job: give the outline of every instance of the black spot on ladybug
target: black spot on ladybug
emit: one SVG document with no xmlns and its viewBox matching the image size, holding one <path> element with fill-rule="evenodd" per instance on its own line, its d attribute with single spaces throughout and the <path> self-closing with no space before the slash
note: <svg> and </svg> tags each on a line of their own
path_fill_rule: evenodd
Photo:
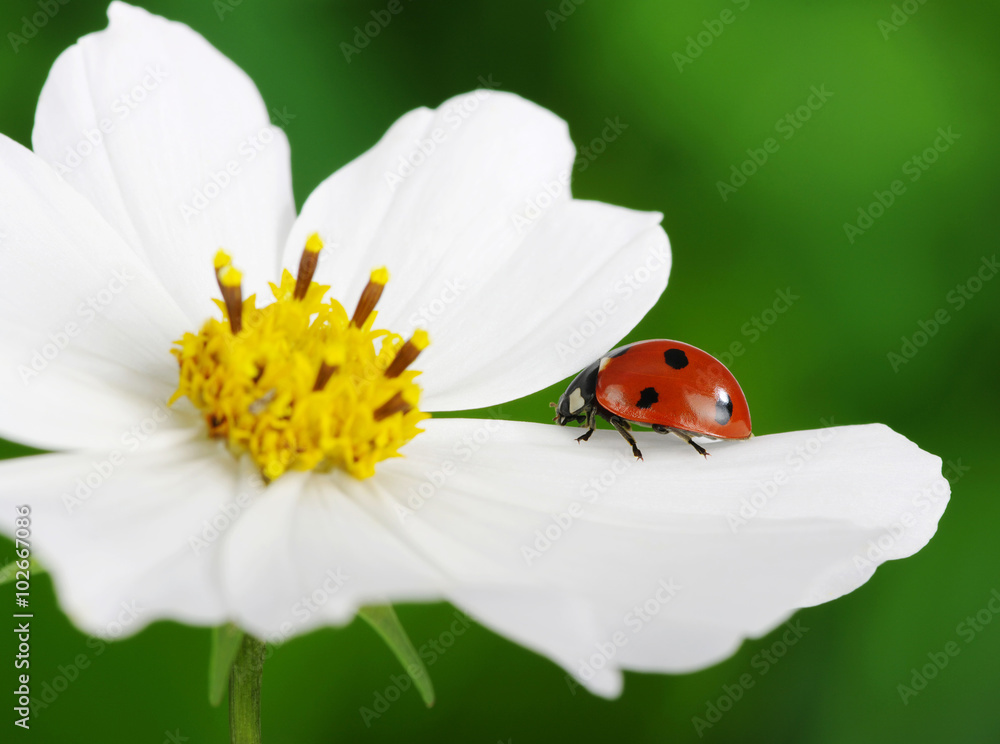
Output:
<svg viewBox="0 0 1000 744">
<path fill-rule="evenodd" d="M 666 364 L 675 369 L 681 369 L 687 366 L 689 362 L 685 353 L 683 350 L 676 348 L 672 348 L 663 353 Z"/>
<path fill-rule="evenodd" d="M 649 409 L 654 403 L 658 402 L 659 398 L 658 392 L 652 387 L 647 387 L 641 391 L 640 400 L 636 403 L 636 407 L 642 409 Z"/>
<path fill-rule="evenodd" d="M 732 402 L 728 394 L 724 391 L 720 390 L 717 395 L 716 404 L 715 420 L 718 424 L 723 425 L 727 424 L 731 419 L 733 408 Z"/>
</svg>

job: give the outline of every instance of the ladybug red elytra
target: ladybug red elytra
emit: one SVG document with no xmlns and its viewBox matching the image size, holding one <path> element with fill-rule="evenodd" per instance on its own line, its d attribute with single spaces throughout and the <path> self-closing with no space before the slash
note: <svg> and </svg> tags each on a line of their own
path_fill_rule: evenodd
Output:
<svg viewBox="0 0 1000 744">
<path fill-rule="evenodd" d="M 576 441 L 587 441 L 596 428 L 595 422 L 598 415 L 610 423 L 628 442 L 637 458 L 643 457 L 630 433 L 632 423 L 648 426 L 658 433 L 675 435 L 692 445 L 698 453 L 707 457 L 709 453 L 691 438 L 697 436 L 719 439 L 745 440 L 751 438 L 751 421 L 747 402 L 739 384 L 727 368 L 710 354 L 688 344 L 671 340 L 646 340 L 614 349 L 580 372 L 553 406 L 556 410 L 555 420 L 561 427 L 573 422 L 587 426 L 588 430 Z"/>
</svg>

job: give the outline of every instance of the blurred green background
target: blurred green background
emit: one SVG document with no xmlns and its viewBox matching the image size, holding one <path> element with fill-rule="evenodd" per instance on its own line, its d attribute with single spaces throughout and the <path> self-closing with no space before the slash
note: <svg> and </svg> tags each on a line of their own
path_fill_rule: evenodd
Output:
<svg viewBox="0 0 1000 744">
<path fill-rule="evenodd" d="M 209 0 L 184 3 L 144 0 L 138 4 L 192 26 L 253 76 L 270 107 L 286 111 L 298 203 L 328 174 L 371 146 L 400 114 L 476 87 L 483 75 L 565 117 L 579 147 L 587 147 L 616 116 L 628 128 L 573 177 L 575 196 L 663 212 L 675 259 L 669 287 L 658 306 L 628 338 L 670 337 L 686 340 L 725 359 L 751 400 L 756 433 L 820 427 L 823 418 L 841 424 L 882 421 L 953 464 L 953 499 L 931 544 L 912 559 L 886 565 L 860 590 L 831 604 L 798 613 L 808 633 L 762 676 L 759 655 L 781 634 L 747 643 L 733 659 L 695 675 L 628 675 L 622 699 L 607 701 L 569 691 L 560 668 L 476 626 L 431 667 L 439 703 L 427 711 L 412 689 L 367 728 L 359 714 L 401 669 L 366 625 L 323 630 L 287 643 L 266 663 L 263 732 L 266 742 L 400 741 L 871 742 L 999 741 L 1000 620 L 963 639 L 957 625 L 986 607 L 993 589 L 1000 589 L 996 447 L 999 280 L 968 282 L 997 253 L 1000 48 L 996 41 L 1000 7 L 988 0 L 808 3 L 779 0 L 460 2 L 402 1 L 402 11 L 348 63 L 339 47 L 388 2 Z M 10 707 L 0 725 L 3 740 L 90 742 L 228 741 L 226 708 L 209 708 L 205 692 L 209 631 L 160 622 L 132 639 L 97 649 L 58 612 L 48 579 L 36 580 L 35 683 L 54 679 L 82 653 L 89 664 L 26 733 L 11 734 Z M 104 3 L 70 0 L 15 54 L 7 36 L 45 3 L 5 0 L 0 9 L 0 131 L 28 145 L 37 95 L 56 56 L 80 36 L 106 26 Z M 450 606 L 399 608 L 415 645 L 436 639 L 452 620 Z M 896 687 L 952 640 L 962 652 L 905 706 Z M 691 721 L 748 672 L 755 683 L 701 738 Z M 558 386 L 503 408 L 505 417 L 547 422 Z M 889 359 L 942 307 L 950 319 L 904 364 Z M 861 234 L 844 231 L 898 178 L 906 188 Z M 719 186 L 771 137 L 769 159 L 724 199 Z M 948 127 L 957 136 L 930 164 L 923 154 Z M 767 313 L 781 290 L 798 296 L 786 313 Z M 821 105 L 807 108 L 813 87 L 831 93 Z M 0 444 L 8 456 L 25 450 Z"/>
</svg>

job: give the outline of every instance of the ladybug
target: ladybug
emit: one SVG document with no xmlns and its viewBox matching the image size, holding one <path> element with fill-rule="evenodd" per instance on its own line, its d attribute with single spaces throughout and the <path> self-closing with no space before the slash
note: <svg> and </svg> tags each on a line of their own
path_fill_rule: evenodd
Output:
<svg viewBox="0 0 1000 744">
<path fill-rule="evenodd" d="M 587 426 L 588 430 L 576 441 L 587 441 L 595 430 L 596 415 L 604 418 L 626 439 L 636 458 L 643 458 L 630 431 L 633 423 L 648 426 L 658 433 L 675 435 L 690 444 L 700 454 L 707 457 L 709 453 L 691 438 L 697 436 L 719 439 L 745 440 L 751 438 L 751 421 L 747 401 L 736 379 L 722 363 L 706 352 L 688 344 L 671 340 L 646 340 L 614 349 L 580 372 L 553 406 L 556 410 L 555 422 L 562 426 L 572 422 Z"/>
</svg>

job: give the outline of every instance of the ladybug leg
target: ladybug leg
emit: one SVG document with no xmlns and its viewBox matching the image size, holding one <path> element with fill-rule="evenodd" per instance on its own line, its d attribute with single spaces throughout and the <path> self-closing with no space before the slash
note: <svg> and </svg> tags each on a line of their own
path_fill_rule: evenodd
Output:
<svg viewBox="0 0 1000 744">
<path fill-rule="evenodd" d="M 579 442 L 587 442 L 596 429 L 596 410 L 592 408 L 587 412 L 586 425 L 589 430 L 575 440 Z"/>
<path fill-rule="evenodd" d="M 608 418 L 609 423 L 614 427 L 631 446 L 633 455 L 640 460 L 643 459 L 642 455 L 633 436 L 631 435 L 629 422 L 617 416 L 612 416 Z"/>
<path fill-rule="evenodd" d="M 653 429 L 659 433 L 667 434 L 672 433 L 695 448 L 697 452 L 707 458 L 710 454 L 710 453 L 693 440 L 690 436 L 669 428 L 661 426 L 654 426 Z"/>
</svg>

